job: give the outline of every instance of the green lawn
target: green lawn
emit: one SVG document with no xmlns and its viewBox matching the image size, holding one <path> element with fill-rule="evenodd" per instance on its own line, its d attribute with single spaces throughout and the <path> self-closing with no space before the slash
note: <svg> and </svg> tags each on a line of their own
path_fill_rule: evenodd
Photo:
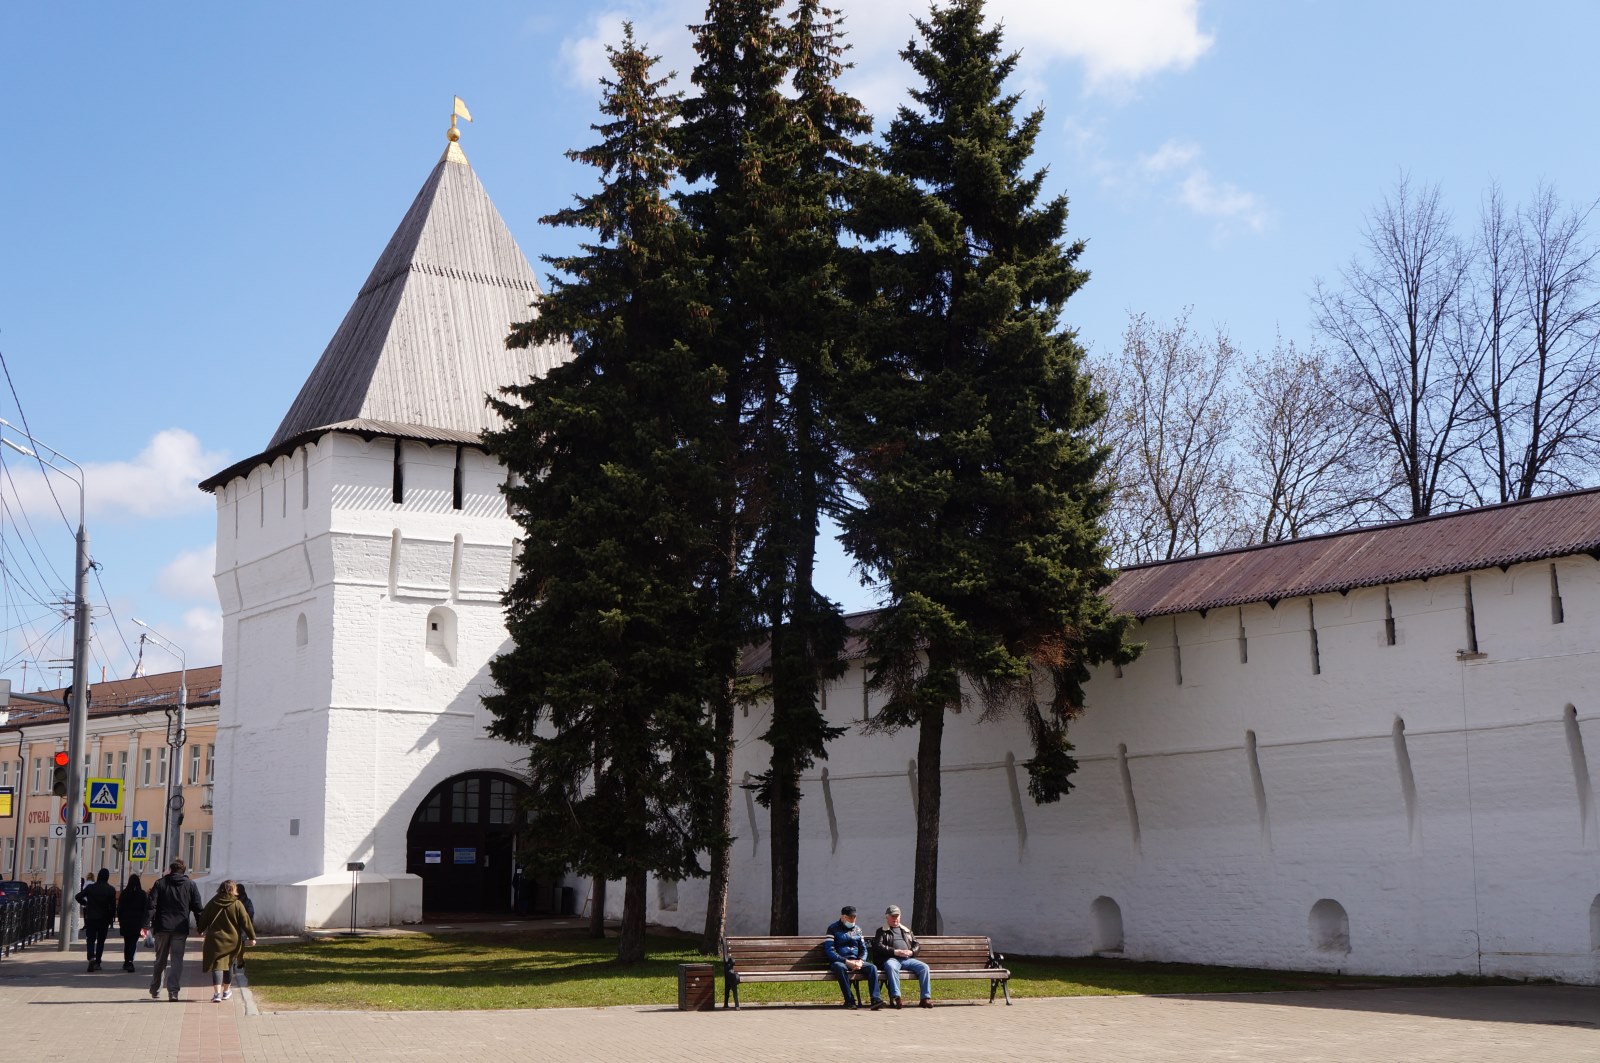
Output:
<svg viewBox="0 0 1600 1063">
<path fill-rule="evenodd" d="M 315 939 L 252 949 L 248 966 L 250 986 L 262 1006 L 277 1009 L 462 1010 L 676 1004 L 676 965 L 706 961 L 682 938 L 651 938 L 649 962 L 625 968 L 614 963 L 615 940 L 467 934 L 429 935 L 417 934 Z M 1117 994 L 1258 992 L 1326 988 L 1335 981 L 1324 975 L 1083 959 L 1007 957 L 1013 998 Z M 741 986 L 743 1003 L 780 1002 L 834 1003 L 837 991 L 832 983 L 815 982 Z M 988 982 L 934 982 L 935 999 L 988 999 Z M 1391 980 L 1339 978 L 1337 984 L 1395 984 Z M 1397 984 L 1464 984 L 1468 979 L 1407 981 Z M 716 996 L 720 1005 L 722 989 L 719 964 Z"/>
</svg>

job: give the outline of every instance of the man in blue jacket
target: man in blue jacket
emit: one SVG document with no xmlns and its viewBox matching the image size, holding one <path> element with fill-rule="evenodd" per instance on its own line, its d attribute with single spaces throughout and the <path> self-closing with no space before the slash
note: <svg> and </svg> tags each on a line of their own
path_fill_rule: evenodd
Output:
<svg viewBox="0 0 1600 1063">
<path fill-rule="evenodd" d="M 852 978 L 857 971 L 867 978 L 871 1000 L 870 1009 L 876 1011 L 883 1007 L 879 986 L 879 974 L 875 965 L 867 959 L 867 944 L 857 924 L 857 909 L 851 905 L 845 905 L 841 910 L 840 918 L 827 928 L 824 951 L 840 984 L 846 1009 L 858 1007 L 851 986 Z"/>
</svg>

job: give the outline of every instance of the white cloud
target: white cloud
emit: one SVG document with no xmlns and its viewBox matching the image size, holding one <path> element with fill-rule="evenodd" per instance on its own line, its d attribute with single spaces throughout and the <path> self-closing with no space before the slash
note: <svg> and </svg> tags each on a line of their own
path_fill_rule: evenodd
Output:
<svg viewBox="0 0 1600 1063">
<path fill-rule="evenodd" d="M 213 577 L 215 566 L 215 542 L 202 548 L 183 551 L 163 568 L 156 578 L 157 589 L 165 596 L 176 601 L 215 601 L 216 593 Z"/>
<path fill-rule="evenodd" d="M 1160 175 L 1178 169 L 1188 169 L 1198 158 L 1201 150 L 1195 145 L 1169 139 L 1154 152 L 1141 158 L 1140 165 L 1148 173 Z"/>
<path fill-rule="evenodd" d="M 624 3 L 589 17 L 587 33 L 577 37 L 569 37 L 562 42 L 560 52 L 569 82 L 594 92 L 598 100 L 598 80 L 613 75 L 606 51 L 607 46 L 616 46 L 622 39 L 622 22 L 632 20 L 636 40 L 652 54 L 662 57 L 656 71 L 661 78 L 671 71 L 679 75 L 668 90 L 686 91 L 689 87 L 688 76 L 697 62 L 687 25 L 701 20 L 705 4 L 683 0 L 668 0 L 659 3 Z"/>
<path fill-rule="evenodd" d="M 1195 168 L 1185 176 L 1179 188 L 1179 200 L 1198 214 L 1224 221 L 1236 221 L 1257 232 L 1265 228 L 1268 214 L 1257 196 L 1230 183 L 1215 181 L 1204 168 Z"/>
<path fill-rule="evenodd" d="M 1139 157 L 1131 167 L 1104 163 L 1095 169 L 1108 187 L 1145 189 L 1158 188 L 1169 198 L 1197 215 L 1215 221 L 1223 231 L 1241 226 L 1255 232 L 1264 231 L 1270 220 L 1270 211 L 1259 196 L 1233 183 L 1216 179 L 1202 162 L 1203 149 L 1191 142 L 1171 138 L 1152 152 Z"/>
<path fill-rule="evenodd" d="M 226 465 L 225 453 L 204 451 L 198 437 L 183 428 L 160 430 L 132 460 L 92 463 L 84 465 L 85 503 L 90 517 L 122 516 L 157 517 L 201 511 L 213 503 L 196 485 L 200 480 Z M 52 475 L 54 500 L 37 463 L 10 450 L 3 452 L 10 479 L 3 483 L 9 494 L 14 484 L 13 502 L 37 521 L 40 516 L 54 511 L 58 500 L 70 523 L 76 523 L 77 503 L 75 487 L 64 477 Z"/>
<path fill-rule="evenodd" d="M 1004 20 L 1008 45 L 1022 48 L 1028 62 L 1074 61 L 1083 64 L 1087 89 L 1118 88 L 1169 70 L 1186 70 L 1211 47 L 1214 38 L 1200 30 L 1198 18 L 1199 0 L 991 0 L 987 7 L 990 18 Z"/>
<path fill-rule="evenodd" d="M 195 667 L 222 662 L 223 621 L 220 609 L 216 607 L 196 607 L 183 612 L 181 633 L 175 639 L 185 650 L 188 659 Z"/>
<path fill-rule="evenodd" d="M 1004 24 L 1006 48 L 1023 51 L 1016 87 L 1038 92 L 1044 70 L 1063 63 L 1081 67 L 1085 90 L 1122 92 L 1137 82 L 1163 72 L 1187 70 L 1211 48 L 1214 38 L 1199 26 L 1199 0 L 989 0 L 986 17 Z M 677 70 L 686 79 L 695 62 L 687 26 L 704 19 L 704 0 L 623 0 L 588 18 L 587 31 L 562 43 L 562 55 L 570 80 L 589 87 L 609 71 L 603 48 L 619 40 L 622 20 L 634 20 L 636 36 L 665 57 L 664 68 Z M 913 17 L 926 19 L 931 5 L 925 0 L 843 0 L 835 5 L 845 17 L 846 38 L 855 70 L 847 77 L 850 87 L 883 120 L 913 76 L 897 54 L 916 34 Z"/>
</svg>

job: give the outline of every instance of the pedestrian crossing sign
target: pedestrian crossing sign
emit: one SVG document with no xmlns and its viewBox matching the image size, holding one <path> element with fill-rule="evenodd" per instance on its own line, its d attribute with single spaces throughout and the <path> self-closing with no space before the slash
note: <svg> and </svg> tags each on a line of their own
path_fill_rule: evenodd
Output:
<svg viewBox="0 0 1600 1063">
<path fill-rule="evenodd" d="M 123 783 L 121 779 L 111 778 L 88 778 L 86 789 L 86 807 L 89 812 L 100 814 L 122 814 L 122 793 Z"/>
<path fill-rule="evenodd" d="M 147 839 L 131 839 L 128 843 L 128 859 L 132 862 L 144 862 L 148 860 L 148 847 L 149 843 Z"/>
</svg>

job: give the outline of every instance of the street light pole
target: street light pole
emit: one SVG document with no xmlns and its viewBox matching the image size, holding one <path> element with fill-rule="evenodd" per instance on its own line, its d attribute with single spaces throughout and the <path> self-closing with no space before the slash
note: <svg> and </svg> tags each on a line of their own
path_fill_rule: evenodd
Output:
<svg viewBox="0 0 1600 1063">
<path fill-rule="evenodd" d="M 74 599 L 74 638 L 72 699 L 69 711 L 67 819 L 63 839 L 61 922 L 56 951 L 67 952 L 77 932 L 77 906 L 71 902 L 81 878 L 81 855 L 78 843 L 77 829 L 84 812 L 85 771 L 83 762 L 87 727 L 87 665 L 90 631 L 87 583 L 90 564 L 85 517 L 85 478 L 81 465 L 0 417 L 0 425 L 18 432 L 37 448 L 48 451 L 77 470 L 77 477 L 39 454 L 8 439 L 0 438 L 0 443 L 75 481 L 80 490 L 79 523 L 76 534 L 76 565 Z"/>
<path fill-rule="evenodd" d="M 186 741 L 186 710 L 187 706 L 186 655 L 183 650 L 160 635 L 148 624 L 137 618 L 132 618 L 132 622 L 146 629 L 148 633 L 145 637 L 177 656 L 180 661 L 180 676 L 179 697 L 175 720 L 169 720 L 168 733 L 168 744 L 172 751 L 169 756 L 166 809 L 164 824 L 163 846 L 160 867 L 163 871 L 171 866 L 179 851 L 176 834 L 181 827 L 183 801 L 180 782 L 183 747 Z"/>
</svg>

